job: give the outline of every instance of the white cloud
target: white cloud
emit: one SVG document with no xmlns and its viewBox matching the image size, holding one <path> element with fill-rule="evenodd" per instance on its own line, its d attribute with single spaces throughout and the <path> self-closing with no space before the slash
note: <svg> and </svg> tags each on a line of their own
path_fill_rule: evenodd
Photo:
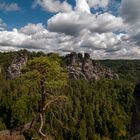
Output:
<svg viewBox="0 0 140 140">
<path fill-rule="evenodd" d="M 13 29 L 13 31 L 1 31 L 0 34 L 0 45 L 3 46 L 18 46 L 22 45 L 22 42 L 28 38 L 30 37 L 25 35 L 26 34 L 19 33 L 17 29 Z"/>
<path fill-rule="evenodd" d="M 19 11 L 21 9 L 18 5 L 17 3 L 9 3 L 11 4 L 5 3 L 0 3 L 0 10 L 7 11 Z"/>
<path fill-rule="evenodd" d="M 133 23 L 128 17 L 130 13 L 125 11 L 125 4 L 130 2 L 130 0 L 123 0 L 121 7 L 122 7 L 121 12 L 124 17 L 117 17 L 109 13 L 103 13 L 91 14 L 90 8 L 95 6 L 106 7 L 108 4 L 108 0 L 94 0 L 94 2 L 89 0 L 76 0 L 77 3 L 74 9 L 66 2 L 68 1 L 61 2 L 58 0 L 36 0 L 36 4 L 38 4 L 48 11 L 55 12 L 57 13 L 49 19 L 47 29 L 42 23 L 34 24 L 30 23 L 18 30 L 16 28 L 12 31 L 0 31 L 0 51 L 12 50 L 16 50 L 22 48 L 30 50 L 41 50 L 45 52 L 59 52 L 60 54 L 64 54 L 68 52 L 74 51 L 79 52 L 89 52 L 94 59 L 117 58 L 117 59 L 124 58 L 140 58 L 140 51 L 139 42 L 140 34 L 139 24 L 140 19 L 137 15 Z M 1 26 L 2 21 L 0 21 L 0 28 Z M 134 9 L 135 12 L 139 10 Z"/>
<path fill-rule="evenodd" d="M 121 44 L 121 40 L 120 35 L 113 34 L 112 32 L 107 32 L 109 33 L 103 33 L 101 34 L 97 33 L 91 34 L 93 33 L 89 33 L 83 36 L 81 44 L 81 46 L 85 48 L 89 48 L 93 50 L 105 50 L 107 52 L 117 51 L 121 49 L 120 44 Z"/>
<path fill-rule="evenodd" d="M 15 50 L 25 48 L 31 50 L 39 50 L 52 51 L 60 49 L 58 48 L 63 48 L 61 44 L 64 44 L 65 40 L 69 40 L 71 38 L 67 36 L 67 37 L 63 34 L 61 34 L 50 32 L 46 29 L 45 28 L 41 23 L 37 24 L 29 24 L 22 28 L 18 30 L 16 29 L 11 30 L 13 31 L 0 31 L 0 50 L 7 50 L 10 48 L 15 48 Z M 27 29 L 30 27 L 30 30 Z"/>
<path fill-rule="evenodd" d="M 40 32 L 44 30 L 44 25 L 43 27 L 42 23 L 34 24 L 30 23 L 24 27 L 23 27 L 18 31 L 21 33 L 27 34 L 28 35 L 32 35 L 38 33 L 36 32 Z"/>
<path fill-rule="evenodd" d="M 87 0 L 76 0 L 76 5 L 75 10 L 81 13 L 90 13 L 90 8 L 87 2 Z"/>
<path fill-rule="evenodd" d="M 135 24 L 135 23 L 140 21 L 140 13 L 139 15 L 140 11 L 140 1 L 138 0 L 122 0 L 121 9 L 121 13 L 125 21 L 131 23 L 131 24 Z"/>
<path fill-rule="evenodd" d="M 46 29 L 41 23 L 37 24 L 31 24 L 31 23 L 18 30 L 17 29 L 13 29 L 13 31 L 0 31 L 0 50 L 3 51 L 12 50 L 16 50 L 25 48 L 25 49 L 37 51 L 37 50 L 41 50 L 44 52 L 59 52 L 60 54 L 64 54 L 67 52 L 75 51 L 78 52 L 87 52 L 91 54 L 93 58 L 97 59 L 106 58 L 125 58 L 129 56 L 130 57 L 137 57 L 138 59 L 139 55 L 140 49 L 136 46 L 130 42 L 125 41 L 128 39 L 128 35 L 122 34 L 117 35 L 111 32 L 103 33 L 94 33 L 86 29 L 81 31 L 78 36 L 65 35 L 64 33 L 51 32 Z M 32 29 L 30 30 L 27 29 Z M 134 47 L 131 46 L 133 45 Z"/>
<path fill-rule="evenodd" d="M 64 13 L 59 13 L 54 16 L 48 20 L 48 29 L 51 31 L 64 33 L 70 35 L 75 35 L 79 34 L 82 30 L 87 29 L 93 32 L 101 33 L 105 32 L 116 31 L 121 31 L 125 29 L 125 24 L 124 26 L 123 21 L 121 17 L 116 17 L 108 13 L 105 13 L 101 15 L 96 14 L 80 13 L 76 11 L 72 11 L 74 12 Z"/>
<path fill-rule="evenodd" d="M 69 12 L 71 13 L 59 13 L 54 16 L 48 20 L 48 29 L 51 31 L 63 33 L 70 35 L 74 35 L 79 33 L 83 28 L 84 24 L 83 26 L 83 22 L 85 22 L 84 17 L 83 19 L 79 16 L 80 15 L 74 12 Z"/>
<path fill-rule="evenodd" d="M 102 13 L 104 14 L 95 15 L 93 16 L 92 14 L 92 19 L 87 26 L 89 26 L 88 28 L 93 32 L 103 33 L 104 32 L 108 32 L 113 31 L 111 32 L 118 31 L 124 31 L 126 27 L 127 26 L 123 23 L 123 19 L 120 17 L 116 17 L 108 13 Z"/>
<path fill-rule="evenodd" d="M 128 24 L 127 32 L 130 36 L 130 37 L 132 40 L 133 41 L 139 46 L 140 46 L 140 7 L 139 9 L 140 5 L 140 1 L 138 0 L 123 0 L 121 6 L 121 14 L 125 22 L 125 24 Z"/>
<path fill-rule="evenodd" d="M 59 12 L 68 12 L 72 10 L 72 6 L 69 4 L 68 4 L 66 0 L 62 2 L 61 2 L 58 0 L 35 0 L 35 1 L 32 6 L 34 8 L 38 5 L 40 5 L 43 9 L 47 11 L 56 13 Z"/>
<path fill-rule="evenodd" d="M 72 6 L 66 1 L 68 0 L 64 0 L 62 3 L 60 0 L 35 0 L 35 1 L 32 6 L 34 8 L 38 5 L 42 7 L 43 9 L 47 11 L 56 13 L 59 12 L 67 12 L 72 11 Z M 90 8 L 98 6 L 102 7 L 106 7 L 108 5 L 109 1 L 110 0 L 75 0 L 76 2 L 76 6 L 75 8 L 77 11 L 90 13 Z"/>
</svg>

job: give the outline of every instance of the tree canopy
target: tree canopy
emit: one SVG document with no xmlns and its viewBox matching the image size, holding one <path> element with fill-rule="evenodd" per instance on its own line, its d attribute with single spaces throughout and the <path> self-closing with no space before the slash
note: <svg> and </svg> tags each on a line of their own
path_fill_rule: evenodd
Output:
<svg viewBox="0 0 140 140">
<path fill-rule="evenodd" d="M 13 51 L 13 53 L 9 52 L 10 53 L 0 53 L 0 64 L 2 67 L 2 71 L 0 74 L 0 130 L 9 130 L 12 132 L 18 132 L 23 134 L 27 140 L 31 140 L 33 138 L 40 140 L 44 138 L 51 140 L 51 139 L 58 140 L 124 140 L 128 139 L 128 135 L 130 123 L 131 115 L 131 109 L 133 98 L 134 80 L 128 80 L 132 77 L 122 78 L 126 76 L 122 76 L 120 80 L 111 80 L 103 79 L 98 81 L 74 80 L 68 80 L 67 73 L 64 67 L 63 59 L 56 54 L 52 54 L 46 55 L 42 53 L 29 53 L 29 60 L 22 70 L 22 75 L 13 79 L 7 79 L 4 72 L 15 54 Z M 123 75 L 123 71 L 121 74 Z"/>
</svg>

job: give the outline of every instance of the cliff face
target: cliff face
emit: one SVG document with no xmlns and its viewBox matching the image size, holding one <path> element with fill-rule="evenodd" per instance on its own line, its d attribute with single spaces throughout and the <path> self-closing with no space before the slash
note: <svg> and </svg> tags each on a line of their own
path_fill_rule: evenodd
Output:
<svg viewBox="0 0 140 140">
<path fill-rule="evenodd" d="M 105 68 L 99 64 L 96 63 L 91 59 L 89 54 L 87 53 L 84 54 L 84 58 L 81 53 L 76 54 L 74 51 L 73 53 L 66 55 L 65 60 L 66 66 L 67 72 L 68 70 L 69 78 L 72 79 L 77 79 L 92 80 L 90 79 L 98 80 L 102 78 L 115 79 L 119 79 L 118 75 L 114 73 L 109 69 Z"/>
<path fill-rule="evenodd" d="M 140 82 L 136 84 L 134 92 L 134 98 L 133 111 L 131 123 L 130 136 L 131 137 L 130 140 L 140 140 Z"/>
<path fill-rule="evenodd" d="M 16 56 L 13 60 L 11 64 L 8 68 L 7 73 L 7 78 L 12 78 L 17 77 L 21 75 L 21 70 L 23 67 L 27 62 L 27 56 L 22 54 L 20 54 Z"/>
</svg>

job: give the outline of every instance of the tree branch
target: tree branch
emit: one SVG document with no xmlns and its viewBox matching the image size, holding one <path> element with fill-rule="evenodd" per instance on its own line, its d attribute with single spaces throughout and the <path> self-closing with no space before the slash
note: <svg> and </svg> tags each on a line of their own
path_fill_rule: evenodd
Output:
<svg viewBox="0 0 140 140">
<path fill-rule="evenodd" d="M 42 112 L 41 114 L 40 112 L 39 117 L 40 115 L 40 120 L 41 124 L 40 125 L 39 132 L 42 136 L 43 138 L 44 136 L 45 140 L 49 140 L 48 139 L 47 135 L 42 132 L 42 129 L 44 124 Z"/>
</svg>

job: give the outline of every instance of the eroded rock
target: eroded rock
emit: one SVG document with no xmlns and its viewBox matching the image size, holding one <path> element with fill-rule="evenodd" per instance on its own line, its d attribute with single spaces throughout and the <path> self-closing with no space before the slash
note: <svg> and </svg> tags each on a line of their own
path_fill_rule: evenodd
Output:
<svg viewBox="0 0 140 140">
<path fill-rule="evenodd" d="M 27 62 L 27 56 L 24 54 L 18 54 L 13 60 L 11 64 L 8 68 L 7 73 L 7 78 L 11 78 L 10 79 L 17 77 L 21 75 L 21 70 L 23 67 Z"/>
<path fill-rule="evenodd" d="M 78 54 L 74 52 L 73 53 L 66 55 L 65 60 L 66 64 L 66 68 L 69 74 L 69 78 L 72 79 L 82 79 L 89 80 L 93 79 L 98 80 L 102 78 L 115 79 L 119 79 L 118 75 L 114 73 L 109 69 L 103 67 L 102 65 L 94 63 L 95 62 L 91 59 L 89 54 L 87 53 L 84 54 L 84 58 L 83 55 L 80 53 Z"/>
</svg>

